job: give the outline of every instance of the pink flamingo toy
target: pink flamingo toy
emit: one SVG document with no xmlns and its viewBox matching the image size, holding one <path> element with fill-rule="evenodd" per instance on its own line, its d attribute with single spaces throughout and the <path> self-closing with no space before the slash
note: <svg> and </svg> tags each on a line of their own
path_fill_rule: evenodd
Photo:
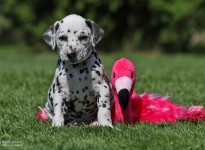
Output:
<svg viewBox="0 0 205 150">
<path fill-rule="evenodd" d="M 183 107 L 177 104 L 171 102 L 167 96 L 163 96 L 146 93 L 139 95 L 136 94 L 134 90 L 136 78 L 136 73 L 134 65 L 127 59 L 123 58 L 116 61 L 112 67 L 111 78 L 111 82 L 114 94 L 115 104 L 111 109 L 112 113 L 112 118 L 113 122 L 117 122 L 134 123 L 139 121 L 155 123 L 164 122 L 170 122 L 174 123 L 178 120 L 185 120 L 200 121 L 205 120 L 205 111 L 202 106 L 192 106 L 189 108 Z"/>
</svg>

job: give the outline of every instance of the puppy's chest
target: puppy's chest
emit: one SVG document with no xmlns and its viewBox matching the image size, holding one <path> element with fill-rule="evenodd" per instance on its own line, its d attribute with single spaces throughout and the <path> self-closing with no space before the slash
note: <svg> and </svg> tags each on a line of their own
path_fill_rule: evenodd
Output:
<svg viewBox="0 0 205 150">
<path fill-rule="evenodd" d="M 94 59 L 94 58 L 96 58 L 91 56 L 91 60 L 87 60 L 81 63 L 72 65 L 73 64 L 67 64 L 64 62 L 59 62 L 57 68 L 54 81 L 62 96 L 62 111 L 64 115 L 65 120 L 70 121 L 74 120 L 83 121 L 83 117 L 85 120 L 94 119 L 96 116 L 97 112 L 98 108 L 97 109 L 96 95 L 93 88 L 102 80 L 102 66 L 101 66 L 99 61 Z"/>
<path fill-rule="evenodd" d="M 102 71 L 101 66 L 99 61 L 94 59 L 91 56 L 91 60 L 87 60 L 81 63 L 77 64 L 65 64 L 67 63 L 61 61 L 58 63 L 57 70 L 55 75 L 55 79 L 54 81 L 57 86 L 58 90 L 62 94 L 65 105 L 69 109 L 75 112 L 81 111 L 88 108 L 92 108 L 96 106 L 95 98 L 95 94 L 93 88 L 96 84 L 98 84 L 102 79 L 102 75 L 101 77 Z"/>
</svg>

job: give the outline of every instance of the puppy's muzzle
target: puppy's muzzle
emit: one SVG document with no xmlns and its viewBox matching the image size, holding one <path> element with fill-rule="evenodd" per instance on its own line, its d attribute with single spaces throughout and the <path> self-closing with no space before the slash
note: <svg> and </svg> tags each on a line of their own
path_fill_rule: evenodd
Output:
<svg viewBox="0 0 205 150">
<path fill-rule="evenodd" d="M 67 57 L 72 60 L 74 60 L 76 58 L 77 54 L 76 52 L 72 52 L 72 53 L 67 54 Z"/>
</svg>

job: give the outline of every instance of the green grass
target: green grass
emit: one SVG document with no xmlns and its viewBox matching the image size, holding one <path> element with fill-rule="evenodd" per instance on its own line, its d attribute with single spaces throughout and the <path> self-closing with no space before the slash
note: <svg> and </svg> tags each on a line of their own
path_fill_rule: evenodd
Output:
<svg viewBox="0 0 205 150">
<path fill-rule="evenodd" d="M 24 47 L 6 46 L 8 47 L 0 47 L 0 129 L 0 135 L 1 141 L 23 141 L 23 146 L 18 147 L 10 146 L 6 147 L 0 146 L 0 149 L 81 149 L 90 150 L 113 149 L 154 150 L 200 150 L 205 149 L 205 121 L 200 123 L 186 122 L 179 122 L 175 124 L 165 123 L 157 125 L 141 123 L 133 125 L 115 124 L 113 129 L 106 127 L 96 127 L 84 126 L 55 128 L 51 127 L 51 122 L 43 123 L 35 119 L 36 113 L 38 110 L 38 105 L 44 106 L 46 102 L 47 92 L 53 78 L 58 56 L 57 53 L 47 53 L 37 54 L 25 53 Z M 168 93 L 171 97 L 172 101 L 179 104 L 188 106 L 193 105 L 205 105 L 205 56 L 179 55 L 168 56 L 164 55 L 150 55 L 126 52 L 128 53 L 118 52 L 120 53 L 110 54 L 100 53 L 107 74 L 110 75 L 112 65 L 118 58 L 125 57 L 132 61 L 136 67 L 137 73 L 137 80 L 135 89 L 137 93 L 142 93 L 146 91 L 154 93 L 164 94 Z"/>
</svg>

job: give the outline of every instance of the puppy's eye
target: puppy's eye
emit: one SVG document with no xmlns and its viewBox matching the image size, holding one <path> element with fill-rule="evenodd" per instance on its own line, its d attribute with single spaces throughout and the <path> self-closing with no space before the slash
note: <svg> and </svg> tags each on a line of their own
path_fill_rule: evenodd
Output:
<svg viewBox="0 0 205 150">
<path fill-rule="evenodd" d="M 59 40 L 63 41 L 67 41 L 67 36 L 63 36 L 59 37 Z"/>
<path fill-rule="evenodd" d="M 89 37 L 87 36 L 79 36 L 79 40 L 82 41 L 80 40 L 85 40 Z"/>
</svg>

